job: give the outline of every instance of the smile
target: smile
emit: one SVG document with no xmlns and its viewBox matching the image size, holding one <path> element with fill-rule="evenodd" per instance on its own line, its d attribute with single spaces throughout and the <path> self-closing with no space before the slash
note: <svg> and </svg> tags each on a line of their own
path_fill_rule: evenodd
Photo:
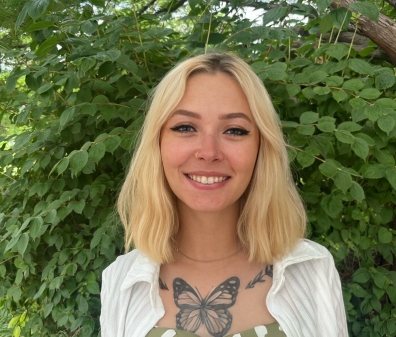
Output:
<svg viewBox="0 0 396 337">
<path fill-rule="evenodd" d="M 189 178 L 202 184 L 209 185 L 221 182 L 227 179 L 229 178 L 227 177 L 217 177 L 209 176 L 211 177 L 203 176 L 191 175 L 187 174 L 188 178 Z"/>
</svg>

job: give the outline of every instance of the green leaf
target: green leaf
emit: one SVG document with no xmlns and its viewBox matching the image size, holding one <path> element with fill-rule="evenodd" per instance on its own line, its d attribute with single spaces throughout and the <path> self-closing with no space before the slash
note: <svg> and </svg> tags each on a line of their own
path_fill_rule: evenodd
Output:
<svg viewBox="0 0 396 337">
<path fill-rule="evenodd" d="M 84 209 L 86 204 L 84 199 L 82 199 L 76 202 L 73 202 L 73 209 L 76 213 L 81 214 L 82 214 L 82 213 Z"/>
<path fill-rule="evenodd" d="M 286 84 L 286 89 L 289 96 L 289 97 L 293 97 L 297 95 L 301 90 L 301 87 L 299 85 L 295 84 Z"/>
<path fill-rule="evenodd" d="M 331 10 L 329 14 L 331 17 L 333 21 L 333 25 L 338 29 L 347 29 L 348 26 L 352 15 L 351 11 L 346 8 L 342 7 L 338 7 L 338 8 Z"/>
<path fill-rule="evenodd" d="M 356 282 L 361 283 L 365 283 L 369 281 L 370 279 L 370 275 L 369 271 L 365 268 L 360 268 L 356 270 L 353 275 L 353 281 Z"/>
<path fill-rule="evenodd" d="M 323 209 L 330 217 L 334 218 L 338 217 L 339 213 L 342 211 L 343 207 L 342 201 L 338 196 L 332 195 L 325 195 L 321 200 L 320 204 Z"/>
<path fill-rule="evenodd" d="M 393 168 L 388 168 L 385 173 L 387 179 L 392 186 L 393 189 L 396 190 L 396 168 L 392 167 Z"/>
<path fill-rule="evenodd" d="M 345 193 L 352 185 L 352 178 L 350 174 L 344 171 L 338 171 L 334 178 L 334 182 L 337 188 L 338 188 L 344 192 Z"/>
<path fill-rule="evenodd" d="M 66 125 L 74 116 L 75 112 L 75 108 L 74 106 L 66 109 L 62 114 L 59 121 L 59 130 L 61 131 Z"/>
<path fill-rule="evenodd" d="M 370 120 L 374 122 L 378 120 L 383 114 L 383 110 L 377 106 L 375 105 L 371 105 L 373 106 L 367 106 L 364 111 L 364 115 Z"/>
<path fill-rule="evenodd" d="M 386 228 L 381 228 L 378 233 L 379 242 L 386 244 L 390 243 L 392 240 L 393 236 L 391 232 Z"/>
<path fill-rule="evenodd" d="M 372 274 L 372 277 L 376 286 L 381 289 L 384 289 L 385 284 L 387 280 L 387 277 L 383 274 L 379 272 L 376 272 Z"/>
<path fill-rule="evenodd" d="M 355 91 L 362 89 L 365 85 L 363 81 L 359 79 L 350 79 L 352 80 L 345 81 L 342 87 L 344 90 L 348 90 Z"/>
<path fill-rule="evenodd" d="M 138 67 L 136 63 L 130 59 L 127 55 L 123 54 L 121 54 L 116 60 L 116 61 L 121 67 L 127 71 L 132 72 L 130 73 L 136 74 Z"/>
<path fill-rule="evenodd" d="M 352 184 L 349 190 L 350 193 L 353 198 L 359 202 L 362 202 L 365 198 L 365 194 L 363 189 L 361 186 L 361 185 L 354 181 L 352 181 Z"/>
<path fill-rule="evenodd" d="M 29 240 L 29 236 L 28 233 L 25 233 L 21 235 L 18 241 L 17 248 L 19 254 L 23 256 L 25 252 L 28 245 Z"/>
<path fill-rule="evenodd" d="M 315 131 L 315 127 L 312 125 L 300 125 L 296 127 L 298 133 L 304 135 L 309 135 L 307 136 L 313 135 Z"/>
<path fill-rule="evenodd" d="M 83 150 L 85 151 L 79 151 L 70 157 L 70 169 L 76 174 L 82 170 L 87 163 L 88 161 L 89 156 L 87 151 Z"/>
<path fill-rule="evenodd" d="M 119 50 L 111 49 L 113 50 L 109 50 L 102 52 L 97 53 L 94 57 L 100 60 L 105 61 L 109 61 L 113 62 L 115 61 L 122 56 L 122 57 L 120 60 L 120 62 L 128 62 L 129 58 L 125 55 L 121 55 L 121 53 Z"/>
<path fill-rule="evenodd" d="M 95 104 L 84 104 L 80 109 L 80 114 L 86 114 L 94 116 L 96 114 L 97 110 L 97 105 Z"/>
<path fill-rule="evenodd" d="M 87 21 L 83 24 L 82 24 L 81 28 L 84 33 L 88 35 L 92 35 L 97 29 L 98 27 L 98 23 L 94 20 L 92 20 Z"/>
<path fill-rule="evenodd" d="M 338 43 L 339 44 L 334 44 L 330 45 L 330 47 L 326 49 L 325 53 L 330 56 L 335 58 L 339 61 L 345 56 L 347 55 L 350 47 L 344 44 Z"/>
<path fill-rule="evenodd" d="M 201 0 L 188 0 L 188 2 L 190 6 L 191 9 L 194 9 L 197 5 L 201 3 Z"/>
<path fill-rule="evenodd" d="M 337 139 L 338 140 L 343 143 L 349 144 L 353 144 L 355 141 L 355 137 L 348 131 L 342 130 L 340 130 L 336 132 L 335 135 Z"/>
<path fill-rule="evenodd" d="M 361 108 L 366 106 L 367 104 L 363 99 L 359 98 L 353 98 L 349 100 L 349 103 L 352 108 Z"/>
<path fill-rule="evenodd" d="M 308 83 L 313 84 L 315 84 L 323 81 L 328 75 L 326 72 L 319 70 L 321 71 L 316 71 L 312 73 L 308 74 Z"/>
<path fill-rule="evenodd" d="M 106 138 L 105 138 L 103 142 L 106 147 L 106 151 L 112 153 L 117 149 L 121 142 L 121 140 L 119 136 L 115 136 L 115 135 L 113 136 L 109 136 Z"/>
<path fill-rule="evenodd" d="M 81 65 L 80 63 L 81 70 L 85 73 L 95 65 L 96 61 L 94 58 L 88 57 L 90 58 L 83 58 L 81 61 Z"/>
<path fill-rule="evenodd" d="M 43 219 L 40 217 L 36 218 L 33 218 L 30 223 L 29 229 L 29 233 L 31 237 L 33 240 L 39 237 L 42 227 L 43 223 Z"/>
<path fill-rule="evenodd" d="M 30 70 L 27 68 L 23 68 L 25 69 L 19 70 L 19 69 L 15 71 L 7 78 L 6 85 L 5 87 L 8 94 L 10 94 L 14 91 L 17 81 L 20 77 L 24 76 L 30 73 Z"/>
<path fill-rule="evenodd" d="M 82 313 L 85 314 L 88 310 L 89 308 L 88 303 L 83 296 L 84 295 L 79 294 L 77 297 L 76 301 L 78 306 L 78 310 Z"/>
<path fill-rule="evenodd" d="M 344 80 L 344 78 L 339 76 L 331 76 L 326 78 L 325 82 L 327 86 L 335 86 L 337 87 L 342 85 Z"/>
<path fill-rule="evenodd" d="M 390 300 L 391 300 L 392 304 L 396 304 L 396 286 L 391 286 L 393 285 L 389 286 L 386 290 L 386 291 L 388 295 Z"/>
<path fill-rule="evenodd" d="M 375 79 L 375 85 L 378 90 L 383 90 L 389 88 L 391 88 L 395 83 L 395 79 L 396 81 L 395 75 L 391 73 L 386 71 L 379 74 Z"/>
<path fill-rule="evenodd" d="M 317 128 L 323 132 L 333 132 L 336 128 L 336 127 L 334 122 L 326 121 L 319 121 L 319 122 L 316 126 Z"/>
<path fill-rule="evenodd" d="M 364 178 L 375 179 L 383 178 L 385 176 L 386 170 L 384 165 L 380 164 L 366 164 L 362 166 L 360 170 Z"/>
<path fill-rule="evenodd" d="M 270 80 L 277 81 L 283 80 L 283 79 L 287 78 L 287 72 L 286 74 L 287 64 L 278 62 L 271 65 L 267 68 L 265 72 Z"/>
<path fill-rule="evenodd" d="M 311 166 L 314 163 L 315 159 L 313 155 L 305 152 L 298 152 L 297 156 L 297 160 L 299 163 L 303 168 Z"/>
<path fill-rule="evenodd" d="M 381 130 L 385 132 L 389 135 L 389 134 L 394 128 L 395 124 L 395 120 L 392 116 L 388 115 L 382 115 L 377 121 L 378 126 Z"/>
<path fill-rule="evenodd" d="M 387 109 L 396 109 L 396 101 L 392 99 L 388 98 L 381 98 L 377 100 L 376 101 L 374 105 L 378 108 Z"/>
<path fill-rule="evenodd" d="M 346 92 L 338 90 L 333 90 L 332 93 L 332 97 L 338 102 L 344 101 L 350 97 Z"/>
<path fill-rule="evenodd" d="M 102 159 L 105 154 L 106 150 L 106 146 L 103 142 L 100 142 L 93 144 L 89 150 L 89 158 L 93 160 L 96 164 L 97 163 Z"/>
<path fill-rule="evenodd" d="M 373 88 L 367 88 L 369 89 L 364 89 L 359 93 L 359 97 L 366 99 L 374 99 L 378 98 L 381 94 L 382 93 L 378 90 Z"/>
<path fill-rule="evenodd" d="M 28 6 L 29 2 L 26 2 L 26 3 L 19 14 L 16 20 L 15 25 L 15 31 L 18 31 L 21 25 L 24 21 L 27 15 L 28 11 Z"/>
<path fill-rule="evenodd" d="M 367 75 L 374 75 L 374 71 L 371 65 L 367 62 L 363 60 L 355 58 L 353 58 L 349 60 L 349 68 L 356 72 L 360 74 Z"/>
<path fill-rule="evenodd" d="M 54 306 L 54 302 L 53 304 L 52 302 L 47 304 L 46 305 L 44 308 L 44 317 L 47 317 L 51 312 Z"/>
<path fill-rule="evenodd" d="M 319 12 L 324 12 L 330 5 L 333 1 L 334 0 L 318 0 L 317 3 L 317 7 Z"/>
<path fill-rule="evenodd" d="M 368 1 L 365 1 L 361 2 L 354 2 L 350 4 L 350 7 L 359 13 L 373 20 L 378 22 L 379 15 L 379 11 L 377 6 L 373 3 Z"/>
<path fill-rule="evenodd" d="M 46 92 L 51 89 L 53 85 L 51 84 L 53 83 L 46 83 L 40 87 L 37 91 L 38 94 L 41 94 Z"/>
<path fill-rule="evenodd" d="M 364 139 L 356 137 L 354 142 L 351 147 L 354 152 L 356 155 L 364 160 L 367 158 L 369 151 L 369 147 L 367 143 Z"/>
<path fill-rule="evenodd" d="M 59 41 L 59 37 L 55 35 L 53 35 L 47 39 L 40 45 L 36 51 L 36 55 L 39 56 L 44 56 L 49 52 L 56 46 Z"/>
<path fill-rule="evenodd" d="M 361 125 L 358 124 L 354 122 L 348 121 L 346 122 L 344 122 L 339 125 L 338 126 L 338 130 L 342 130 L 351 132 L 355 132 L 360 130 L 362 129 Z"/>
<path fill-rule="evenodd" d="M 313 92 L 317 95 L 326 95 L 330 93 L 331 92 L 330 88 L 326 87 L 318 86 L 314 88 L 313 87 Z"/>
<path fill-rule="evenodd" d="M 319 170 L 323 175 L 327 177 L 332 178 L 336 175 L 338 171 L 337 168 L 330 164 L 327 161 L 319 165 Z"/>
<path fill-rule="evenodd" d="M 271 22 L 275 22 L 283 18 L 288 14 L 289 10 L 287 7 L 276 7 L 278 8 L 273 8 L 265 12 L 264 16 L 263 17 L 263 24 L 264 26 Z"/>
<path fill-rule="evenodd" d="M 28 32 L 29 32 L 40 30 L 49 27 L 54 26 L 54 23 L 50 21 L 40 21 L 38 22 L 34 22 L 27 27 L 25 31 Z"/>
<path fill-rule="evenodd" d="M 59 176 L 61 174 L 68 168 L 69 164 L 69 158 L 65 157 L 60 160 L 56 166 L 57 172 Z"/>
<path fill-rule="evenodd" d="M 300 117 L 300 123 L 303 124 L 311 124 L 317 122 L 319 118 L 319 114 L 311 111 L 306 111 L 308 112 L 304 112 Z"/>
<path fill-rule="evenodd" d="M 91 281 L 87 283 L 87 290 L 92 294 L 96 294 L 94 295 L 100 294 L 100 290 L 99 285 L 96 281 Z"/>
<path fill-rule="evenodd" d="M 333 19 L 330 13 L 321 18 L 319 25 L 319 30 L 321 34 L 324 34 L 331 30 L 333 26 Z"/>
<path fill-rule="evenodd" d="M 50 0 L 30 0 L 28 3 L 27 10 L 30 17 L 34 20 L 36 20 L 44 14 L 50 2 Z"/>
</svg>

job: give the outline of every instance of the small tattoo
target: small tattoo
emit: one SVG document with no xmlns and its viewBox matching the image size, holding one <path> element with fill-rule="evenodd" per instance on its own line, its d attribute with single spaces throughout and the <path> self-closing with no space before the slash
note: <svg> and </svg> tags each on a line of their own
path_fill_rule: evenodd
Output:
<svg viewBox="0 0 396 337">
<path fill-rule="evenodd" d="M 159 279 L 159 285 L 160 289 L 165 290 L 169 290 L 165 282 L 164 283 L 160 277 Z"/>
<path fill-rule="evenodd" d="M 273 277 L 273 265 L 267 265 L 265 269 L 265 270 L 260 271 L 253 280 L 249 282 L 245 289 L 254 288 L 255 284 L 258 283 L 263 283 L 265 282 L 264 277 L 265 276 Z"/>
<path fill-rule="evenodd" d="M 180 278 L 175 278 L 173 282 L 174 298 L 175 304 L 180 310 L 176 316 L 176 328 L 189 331 L 193 333 L 197 331 L 199 327 L 203 324 L 211 336 L 216 337 L 224 337 L 230 328 L 232 323 L 232 316 L 228 309 L 234 305 L 237 297 L 240 281 L 238 277 L 231 277 L 218 286 L 203 299 L 197 288 L 195 291 L 187 282 Z"/>
</svg>

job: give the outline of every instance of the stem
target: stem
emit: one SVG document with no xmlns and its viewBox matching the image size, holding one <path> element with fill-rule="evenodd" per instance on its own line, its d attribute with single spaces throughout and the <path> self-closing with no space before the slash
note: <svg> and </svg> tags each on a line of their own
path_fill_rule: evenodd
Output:
<svg viewBox="0 0 396 337">
<path fill-rule="evenodd" d="M 140 31 L 139 22 L 137 16 L 135 5 L 135 1 L 133 0 L 130 2 L 132 3 L 132 7 L 134 16 L 136 22 L 136 26 L 138 31 L 139 41 L 141 46 L 143 46 L 143 44 Z M 144 51 L 143 50 L 144 61 L 148 74 L 148 76 L 151 83 L 151 81 L 150 74 L 147 61 L 146 55 Z"/>
<path fill-rule="evenodd" d="M 357 21 L 355 24 L 355 28 L 354 32 L 349 48 L 347 56 L 346 60 L 347 59 L 348 61 L 350 54 L 351 50 L 353 45 L 354 39 L 355 38 L 358 26 Z"/>
<path fill-rule="evenodd" d="M 334 44 L 338 43 L 337 42 L 343 27 L 347 16 L 348 15 L 348 11 L 347 11 L 344 17 L 343 21 L 339 30 L 335 41 Z"/>
<path fill-rule="evenodd" d="M 206 55 L 207 51 L 208 43 L 210 35 L 211 26 L 212 18 L 212 12 L 210 12 L 210 19 L 209 24 L 207 37 L 205 45 L 205 52 L 204 52 Z"/>
<path fill-rule="evenodd" d="M 318 50 L 320 48 L 322 40 L 323 35 L 321 33 L 320 36 L 318 44 Z"/>
</svg>

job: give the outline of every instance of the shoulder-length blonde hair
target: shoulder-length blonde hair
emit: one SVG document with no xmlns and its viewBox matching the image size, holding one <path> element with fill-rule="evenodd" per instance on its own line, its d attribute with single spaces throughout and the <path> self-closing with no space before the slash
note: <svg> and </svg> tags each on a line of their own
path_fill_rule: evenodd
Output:
<svg viewBox="0 0 396 337">
<path fill-rule="evenodd" d="M 249 187 L 241 198 L 241 208 L 237 231 L 240 240 L 248 252 L 250 261 L 271 263 L 287 254 L 305 234 L 306 216 L 303 204 L 292 179 L 286 147 L 278 118 L 267 92 L 261 81 L 246 63 L 237 57 L 226 54 L 205 54 L 188 59 L 178 65 L 166 75 L 156 88 L 140 136 L 140 140 L 133 156 L 130 168 L 118 198 L 118 210 L 125 229 L 125 247 L 128 252 L 132 244 L 158 263 L 172 262 L 174 241 L 179 229 L 179 221 L 175 197 L 168 185 L 164 174 L 160 152 L 160 139 L 161 129 L 171 115 L 183 96 L 188 78 L 194 74 L 201 73 L 213 74 L 220 72 L 227 74 L 238 82 L 246 96 L 253 116 L 260 133 L 260 146 L 255 167 Z"/>
</svg>

